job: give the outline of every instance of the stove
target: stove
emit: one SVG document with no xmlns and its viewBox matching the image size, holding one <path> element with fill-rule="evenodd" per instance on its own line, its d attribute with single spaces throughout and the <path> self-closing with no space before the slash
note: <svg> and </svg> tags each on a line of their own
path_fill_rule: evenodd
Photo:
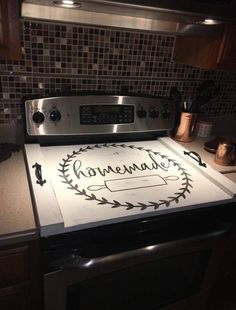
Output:
<svg viewBox="0 0 236 310">
<path fill-rule="evenodd" d="M 27 143 L 25 148 L 32 188 L 40 227 L 41 236 L 47 236 L 109 224 L 197 208 L 220 204 L 234 199 L 236 192 L 235 185 L 223 176 L 209 167 L 201 166 L 190 157 L 184 155 L 184 149 L 168 136 L 168 131 L 173 127 L 174 117 L 174 103 L 167 99 L 126 96 L 103 96 L 86 96 L 56 97 L 43 99 L 29 100 L 25 102 L 26 120 L 26 126 L 28 138 L 35 139 L 38 143 Z M 131 138 L 145 133 L 149 139 L 138 141 Z M 82 144 L 85 138 L 96 143 Z M 97 143 L 101 139 L 111 142 Z M 121 140 L 129 136 L 128 142 Z"/>
<path fill-rule="evenodd" d="M 203 309 L 213 284 L 226 242 L 225 238 L 235 218 L 235 184 L 201 161 L 198 155 L 183 148 L 168 136 L 175 123 L 174 101 L 164 98 L 105 95 L 86 95 L 80 96 L 43 98 L 25 101 L 26 137 L 25 152 L 32 197 L 35 207 L 40 235 L 44 300 L 44 309 L 72 310 L 109 309 L 157 309 L 161 306 L 170 305 L 172 310 Z"/>
</svg>

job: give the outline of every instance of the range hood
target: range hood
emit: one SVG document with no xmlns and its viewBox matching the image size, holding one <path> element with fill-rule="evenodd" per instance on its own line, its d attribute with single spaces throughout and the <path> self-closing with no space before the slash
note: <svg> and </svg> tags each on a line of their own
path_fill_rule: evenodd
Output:
<svg viewBox="0 0 236 310">
<path fill-rule="evenodd" d="M 113 27 L 154 31 L 166 32 L 184 35 L 220 36 L 223 29 L 222 23 L 236 21 L 236 0 L 155 0 L 127 0 L 129 1 L 121 0 L 74 0 L 78 4 L 78 8 L 69 8 L 54 6 L 61 1 L 45 0 L 22 0 L 21 14 L 22 18 L 32 18 L 44 20 L 86 24 Z M 216 25 L 204 25 L 200 24 L 206 19 L 214 19 L 220 23 Z"/>
</svg>

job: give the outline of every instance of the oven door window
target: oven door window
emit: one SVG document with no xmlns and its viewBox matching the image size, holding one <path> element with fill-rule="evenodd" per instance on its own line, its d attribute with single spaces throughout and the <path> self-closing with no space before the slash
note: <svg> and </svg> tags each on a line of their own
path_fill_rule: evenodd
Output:
<svg viewBox="0 0 236 310">
<path fill-rule="evenodd" d="M 67 310 L 89 310 L 93 309 L 112 310 L 128 310 L 132 309 L 139 310 L 153 310 L 165 305 L 170 304 L 194 294 L 198 292 L 200 288 L 208 262 L 210 255 L 210 250 L 205 250 L 153 261 L 113 272 L 70 286 L 67 289 Z"/>
</svg>

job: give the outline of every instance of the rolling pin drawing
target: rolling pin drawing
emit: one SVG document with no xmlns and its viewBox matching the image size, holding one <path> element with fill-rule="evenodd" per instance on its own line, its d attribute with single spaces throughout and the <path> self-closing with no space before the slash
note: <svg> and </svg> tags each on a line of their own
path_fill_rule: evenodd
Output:
<svg viewBox="0 0 236 310">
<path fill-rule="evenodd" d="M 94 191 L 98 191 L 102 189 L 107 189 L 112 192 L 131 190 L 136 189 L 145 188 L 149 187 L 162 186 L 167 184 L 167 181 L 175 181 L 179 179 L 179 177 L 177 176 L 173 176 L 161 177 L 160 175 L 156 174 L 154 175 L 143 176 L 137 177 L 123 178 L 117 179 L 105 180 L 103 185 L 94 185 L 88 186 L 87 190 Z"/>
</svg>

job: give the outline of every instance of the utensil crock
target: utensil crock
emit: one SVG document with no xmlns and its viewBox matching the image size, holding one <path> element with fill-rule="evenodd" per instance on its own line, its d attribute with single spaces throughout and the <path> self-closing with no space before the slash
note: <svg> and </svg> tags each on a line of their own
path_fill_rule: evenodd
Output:
<svg viewBox="0 0 236 310">
<path fill-rule="evenodd" d="M 180 119 L 180 123 L 176 133 L 174 137 L 173 136 L 174 140 L 184 142 L 189 142 L 193 141 L 196 136 L 197 121 L 198 117 L 198 113 L 194 113 L 182 112 L 181 115 Z"/>
</svg>

